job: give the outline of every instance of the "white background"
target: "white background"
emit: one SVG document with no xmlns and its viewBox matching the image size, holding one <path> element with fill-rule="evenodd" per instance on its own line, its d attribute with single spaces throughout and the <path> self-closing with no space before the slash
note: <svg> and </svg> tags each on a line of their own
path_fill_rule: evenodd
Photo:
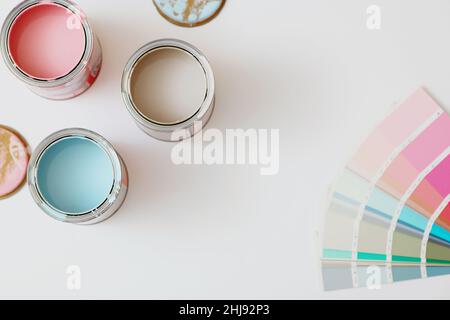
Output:
<svg viewBox="0 0 450 320">
<path fill-rule="evenodd" d="M 21 131 L 33 147 L 53 131 L 69 127 L 86 127 L 103 135 L 113 143 L 126 162 L 130 175 L 130 190 L 124 206 L 113 218 L 99 225 L 83 227 L 54 222 L 37 208 L 26 188 L 12 198 L 0 202 L 0 298 L 110 298 L 197 299 L 402 298 L 450 298 L 450 277 L 413 281 L 386 286 L 377 292 L 362 289 L 325 293 L 321 286 L 318 236 L 329 187 L 349 158 L 370 131 L 391 110 L 420 86 L 424 86 L 445 109 L 450 108 L 450 2 L 446 0 L 285 0 L 229 0 L 220 15 L 206 26 L 190 29 L 175 27 L 159 16 L 150 0 L 115 1 L 99 0 L 77 0 L 90 19 L 104 48 L 104 64 L 100 77 L 90 90 L 76 99 L 63 102 L 51 102 L 33 95 L 0 64 L 0 122 Z M 164 37 L 180 38 L 197 46 L 207 55 L 213 67 L 217 83 L 217 105 L 208 128 L 271 128 L 280 129 L 280 173 L 274 177 L 260 176 L 258 166 L 174 166 L 169 158 L 173 144 L 157 141 L 147 136 L 136 127 L 121 101 L 120 82 L 123 67 L 134 51 L 147 42 Z M 372 32 L 366 28 L 366 8 L 374 3 L 382 9 L 382 30 Z M 80 265 L 82 273 L 82 290 L 66 290 L 67 265 Z M 0 21 L 18 1 L 3 0 L 0 6 Z"/>
</svg>

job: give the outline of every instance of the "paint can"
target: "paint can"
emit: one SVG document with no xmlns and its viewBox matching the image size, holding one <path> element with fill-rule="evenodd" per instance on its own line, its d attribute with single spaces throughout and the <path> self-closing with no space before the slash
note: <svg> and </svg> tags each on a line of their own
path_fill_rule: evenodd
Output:
<svg viewBox="0 0 450 320">
<path fill-rule="evenodd" d="M 9 70 L 35 93 L 43 97 L 54 100 L 63 100 L 75 97 L 83 93 L 95 82 L 101 69 L 102 57 L 102 51 L 100 43 L 93 31 L 83 11 L 73 2 L 66 0 L 25 0 L 16 6 L 7 17 L 3 25 L 0 38 L 2 56 Z"/>
<path fill-rule="evenodd" d="M 26 176 L 27 168 L 31 153 L 31 150 L 27 142 L 19 132 L 7 126 L 0 125 L 0 200 L 8 198 L 18 192 L 24 184 L 26 180 Z"/>
<path fill-rule="evenodd" d="M 173 39 L 163 39 L 149 43 L 138 50 L 128 62 L 124 70 L 122 80 L 122 96 L 125 104 L 133 119 L 142 130 L 152 137 L 166 141 L 179 141 L 190 137 L 200 131 L 208 122 L 213 112 L 215 101 L 215 83 L 213 71 L 206 57 L 199 49 L 184 41 Z M 166 115 L 168 111 L 172 116 Z"/>
<path fill-rule="evenodd" d="M 94 132 L 84 129 L 74 128 L 56 132 L 43 140 L 35 150 L 28 166 L 28 185 L 33 198 L 40 208 L 51 217 L 59 221 L 77 224 L 94 224 L 105 220 L 110 217 L 120 208 L 126 197 L 128 186 L 128 176 L 125 164 L 120 156 L 106 139 Z"/>
</svg>

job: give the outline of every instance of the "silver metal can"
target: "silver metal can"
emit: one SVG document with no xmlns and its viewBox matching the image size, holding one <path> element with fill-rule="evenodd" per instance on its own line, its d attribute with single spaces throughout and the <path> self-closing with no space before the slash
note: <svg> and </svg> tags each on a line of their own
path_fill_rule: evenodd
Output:
<svg viewBox="0 0 450 320">
<path fill-rule="evenodd" d="M 90 24 L 82 10 L 74 3 L 68 0 L 25 0 L 15 7 L 6 18 L 1 31 L 0 39 L 2 56 L 7 66 L 12 73 L 23 82 L 34 92 L 43 97 L 54 100 L 63 100 L 75 97 L 83 93 L 94 83 L 98 76 L 101 68 L 102 60 L 102 51 L 100 43 L 98 39 L 94 34 Z M 10 45 L 13 39 L 10 39 L 12 29 L 17 22 L 26 14 L 31 15 L 34 9 L 40 6 L 52 6 L 59 8 L 64 9 L 67 14 L 67 25 L 61 28 L 75 29 L 78 28 L 84 33 L 84 42 L 80 57 L 66 73 L 51 78 L 36 76 L 20 68 L 19 62 L 14 59 Z M 52 60 L 52 57 L 44 57 L 44 59 Z M 70 50 L 70 48 L 59 48 L 62 50 Z M 26 20 L 22 22 L 26 25 Z M 53 26 L 51 30 L 55 31 Z"/>
<path fill-rule="evenodd" d="M 76 224 L 94 224 L 108 219 L 120 208 L 126 197 L 128 186 L 128 174 L 125 164 L 120 156 L 106 139 L 94 132 L 84 129 L 74 128 L 56 132 L 42 141 L 33 153 L 28 166 L 28 184 L 32 197 L 40 208 L 51 217 L 59 221 Z"/>
<path fill-rule="evenodd" d="M 125 104 L 129 112 L 138 126 L 149 135 L 160 140 L 169 141 L 179 141 L 190 137 L 200 131 L 208 122 L 213 112 L 215 103 L 215 81 L 213 71 L 206 57 L 200 50 L 188 43 L 180 40 L 172 39 L 163 39 L 149 43 L 138 50 L 129 60 L 124 70 L 122 80 L 122 96 Z M 168 122 L 163 122 L 150 117 L 142 112 L 136 102 L 133 94 L 132 79 L 138 65 L 142 59 L 151 54 L 164 49 L 170 49 L 180 51 L 186 54 L 196 62 L 203 72 L 204 78 L 204 92 L 202 92 L 202 100 L 199 106 L 195 106 L 195 111 L 184 118 L 176 121 Z"/>
</svg>

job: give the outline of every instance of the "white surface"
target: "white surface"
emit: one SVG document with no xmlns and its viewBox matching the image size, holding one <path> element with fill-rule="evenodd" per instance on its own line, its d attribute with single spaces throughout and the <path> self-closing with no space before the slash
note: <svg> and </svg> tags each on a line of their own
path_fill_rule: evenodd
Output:
<svg viewBox="0 0 450 320">
<path fill-rule="evenodd" d="M 450 2 L 446 0 L 342 0 L 286 0 L 229 0 L 221 14 L 205 27 L 184 29 L 172 25 L 158 15 L 150 0 L 114 1 L 79 0 L 101 40 L 104 51 L 103 71 L 93 88 L 79 98 L 64 102 L 50 102 L 34 95 L 9 73 L 2 62 L 0 66 L 0 122 L 20 130 L 34 147 L 53 131 L 74 126 L 92 129 L 108 138 L 123 156 L 130 173 L 130 192 L 122 209 L 111 219 L 99 225 L 84 227 L 63 224 L 52 220 L 40 211 L 25 188 L 16 196 L 0 203 L 1 222 L 0 227 L 0 297 L 13 298 L 267 298 L 450 298 L 450 277 L 413 281 L 387 286 L 376 292 L 364 289 L 325 293 L 321 288 L 317 231 L 320 227 L 328 187 L 367 133 L 395 106 L 420 86 L 425 86 L 447 111 L 450 106 L 450 46 L 447 37 L 450 26 Z M 156 141 L 140 131 L 127 113 L 120 96 L 120 80 L 123 67 L 133 52 L 148 41 L 165 37 L 181 38 L 197 46 L 208 56 L 215 72 L 217 84 L 217 106 L 208 128 L 280 128 L 280 173 L 272 177 L 263 177 L 256 166 L 174 166 L 169 158 L 172 144 Z M 369 31 L 366 27 L 366 8 L 376 3 L 382 8 L 382 31 Z M 75 264 L 82 268 L 82 290 L 66 290 L 66 266 Z M 1 22 L 17 0 L 3 0 L 0 9 Z"/>
</svg>

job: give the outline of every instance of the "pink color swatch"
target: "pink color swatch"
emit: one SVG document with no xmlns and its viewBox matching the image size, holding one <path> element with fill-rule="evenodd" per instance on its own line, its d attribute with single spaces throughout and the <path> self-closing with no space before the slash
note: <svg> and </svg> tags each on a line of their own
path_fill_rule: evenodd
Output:
<svg viewBox="0 0 450 320">
<path fill-rule="evenodd" d="M 450 156 L 447 156 L 426 178 L 434 187 L 441 195 L 444 199 L 450 192 Z"/>
<path fill-rule="evenodd" d="M 420 172 L 412 165 L 407 157 L 402 153 L 390 164 L 390 165 L 381 178 L 378 182 L 378 186 L 384 190 L 388 192 L 397 198 L 400 199 Z"/>
<path fill-rule="evenodd" d="M 42 80 L 53 80 L 64 76 L 68 74 L 78 65 L 82 58 L 85 50 L 86 42 L 85 32 L 79 17 L 68 9 L 58 4 L 41 2 L 26 9 L 20 13 L 13 24 L 9 33 L 9 52 L 12 59 L 19 69 L 30 77 Z"/>
<path fill-rule="evenodd" d="M 438 224 L 447 228 L 447 230 L 450 226 L 450 205 L 449 203 L 439 217 L 437 221 Z"/>
<path fill-rule="evenodd" d="M 421 88 L 414 94 L 388 117 L 382 124 L 377 127 L 359 149 L 351 161 L 348 166 L 352 170 L 368 180 L 371 180 L 392 152 L 412 134 L 417 128 L 425 123 L 430 117 L 441 109 L 437 103 Z"/>
<path fill-rule="evenodd" d="M 413 165 L 420 171 L 426 167 L 450 145 L 450 118 L 448 114 L 444 113 L 426 130 L 409 146 L 403 152 Z"/>
<path fill-rule="evenodd" d="M 399 199 L 404 194 L 412 183 L 422 171 L 434 161 L 450 144 L 450 117 L 445 112 L 436 120 L 409 145 L 392 163 L 380 180 L 379 185 L 384 189 L 388 186 L 392 187 L 388 191 Z"/>
<path fill-rule="evenodd" d="M 429 218 L 441 204 L 444 199 L 450 192 L 450 156 L 448 156 L 440 162 L 426 177 L 419 185 L 409 199 L 408 204 L 409 206 L 413 202 L 419 205 L 427 210 L 418 210 L 423 215 Z"/>
<path fill-rule="evenodd" d="M 427 179 L 426 179 L 421 182 L 408 201 L 407 204 L 421 213 L 425 216 L 430 217 L 434 212 L 440 205 L 443 200 L 443 198 L 439 192 L 433 187 Z"/>
</svg>

